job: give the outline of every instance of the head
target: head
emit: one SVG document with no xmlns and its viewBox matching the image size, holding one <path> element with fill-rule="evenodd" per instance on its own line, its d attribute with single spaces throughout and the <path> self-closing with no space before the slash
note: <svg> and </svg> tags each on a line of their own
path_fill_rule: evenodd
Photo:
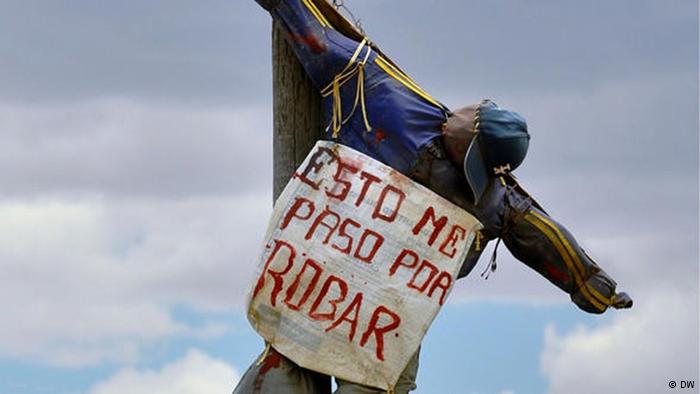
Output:
<svg viewBox="0 0 700 394">
<path fill-rule="evenodd" d="M 447 153 L 452 161 L 463 168 L 465 176 L 477 202 L 483 194 L 491 179 L 504 175 L 516 169 L 522 162 L 526 155 L 530 138 L 524 118 L 517 113 L 502 109 L 490 100 L 486 100 L 478 104 L 465 107 L 454 112 L 445 125 L 443 132 L 443 136 Z"/>
</svg>

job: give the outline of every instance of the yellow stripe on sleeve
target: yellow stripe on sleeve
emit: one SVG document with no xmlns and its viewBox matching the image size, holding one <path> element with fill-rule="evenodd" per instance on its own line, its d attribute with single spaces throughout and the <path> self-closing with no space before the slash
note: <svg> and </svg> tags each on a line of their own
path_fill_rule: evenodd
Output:
<svg viewBox="0 0 700 394">
<path fill-rule="evenodd" d="M 554 230 L 558 236 L 562 241 L 567 250 L 572 257 L 574 261 L 575 265 L 580 271 L 579 271 L 582 277 L 585 277 L 585 270 L 582 263 L 579 258 L 578 254 L 574 251 L 572 247 L 568 241 L 563 235 L 559 229 L 549 220 L 544 216 L 532 210 L 532 213 Z M 611 298 L 606 297 L 599 293 L 597 289 L 587 284 L 586 285 L 593 296 L 606 305 L 612 305 L 612 301 Z"/>
<path fill-rule="evenodd" d="M 539 229 L 552 243 L 564 260 L 568 268 L 573 274 L 575 281 L 584 297 L 594 306 L 601 311 L 606 310 L 606 305 L 602 304 L 589 293 L 588 288 L 583 281 L 579 273 L 573 265 L 572 260 L 557 236 L 552 232 L 544 222 L 540 221 L 538 216 L 535 216 L 533 211 L 529 211 L 525 216 L 525 219 Z"/>
<path fill-rule="evenodd" d="M 445 111 L 445 107 L 433 98 L 408 77 L 392 65 L 381 56 L 377 56 L 375 60 L 376 64 L 389 75 L 401 83 L 409 89 L 430 103 Z"/>
<path fill-rule="evenodd" d="M 323 27 L 328 27 L 332 28 L 332 27 L 321 12 L 318 9 L 314 3 L 310 0 L 302 0 L 304 4 L 309 10 L 316 18 L 322 26 Z"/>
</svg>

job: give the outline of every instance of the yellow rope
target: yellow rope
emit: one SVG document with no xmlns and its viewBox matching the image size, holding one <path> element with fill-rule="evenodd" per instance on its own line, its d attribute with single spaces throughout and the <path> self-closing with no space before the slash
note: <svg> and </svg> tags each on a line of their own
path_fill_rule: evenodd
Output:
<svg viewBox="0 0 700 394">
<path fill-rule="evenodd" d="M 481 243 L 484 237 L 480 230 L 477 230 L 475 233 L 475 251 L 481 251 L 482 247 Z"/>
<path fill-rule="evenodd" d="M 340 84 L 338 78 L 335 78 L 333 82 L 333 89 L 332 93 L 333 95 L 333 114 L 332 118 L 333 134 L 333 140 L 337 139 L 338 134 L 342 125 L 342 104 L 340 94 Z"/>
<path fill-rule="evenodd" d="M 361 107 L 366 130 L 368 133 L 372 129 L 369 123 L 366 106 L 365 102 L 364 87 L 364 63 L 360 67 L 360 75 L 358 78 L 358 88 L 360 92 Z"/>
<path fill-rule="evenodd" d="M 348 122 L 357 109 L 358 104 L 360 104 L 363 116 L 363 120 L 367 131 L 371 131 L 371 126 L 369 122 L 365 100 L 364 87 L 364 79 L 365 75 L 364 68 L 371 55 L 372 50 L 365 37 L 359 44 L 345 68 L 333 77 L 333 81 L 321 90 L 322 97 L 327 97 L 332 95 L 333 99 L 332 114 L 332 118 L 325 131 L 332 129 L 332 138 L 336 140 L 343 125 Z M 356 92 L 353 106 L 346 118 L 342 116 L 342 100 L 340 92 L 340 88 L 355 76 L 357 76 Z M 367 50 L 362 60 L 358 63 L 357 60 L 362 50 L 367 45 Z"/>
<path fill-rule="evenodd" d="M 357 107 L 358 103 L 360 103 L 366 130 L 369 131 L 371 130 L 368 119 L 365 101 L 364 90 L 364 67 L 371 53 L 371 48 L 368 49 L 364 58 L 357 66 L 357 86 L 355 98 L 352 108 L 349 115 L 343 120 L 342 124 L 346 123 L 354 113 Z"/>
<path fill-rule="evenodd" d="M 266 342 L 265 348 L 264 351 L 256 362 L 255 366 L 260 366 L 264 361 L 269 353 L 271 346 L 269 342 Z"/>
<path fill-rule="evenodd" d="M 365 37 L 359 44 L 352 56 L 343 70 L 338 73 L 335 78 L 341 76 L 351 69 L 365 45 L 368 45 L 368 41 Z M 328 95 L 328 91 L 333 88 L 331 83 L 325 87 L 321 91 L 321 93 L 324 97 Z"/>
</svg>

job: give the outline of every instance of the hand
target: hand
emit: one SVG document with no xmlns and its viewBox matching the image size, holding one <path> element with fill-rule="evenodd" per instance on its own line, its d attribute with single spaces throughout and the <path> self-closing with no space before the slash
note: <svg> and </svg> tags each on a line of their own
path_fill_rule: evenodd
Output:
<svg viewBox="0 0 700 394">
<path fill-rule="evenodd" d="M 628 294 L 624 292 L 619 292 L 621 293 L 616 293 L 613 297 L 612 302 L 612 306 L 616 309 L 626 309 L 631 308 L 633 304 L 633 300 L 631 298 Z"/>
</svg>

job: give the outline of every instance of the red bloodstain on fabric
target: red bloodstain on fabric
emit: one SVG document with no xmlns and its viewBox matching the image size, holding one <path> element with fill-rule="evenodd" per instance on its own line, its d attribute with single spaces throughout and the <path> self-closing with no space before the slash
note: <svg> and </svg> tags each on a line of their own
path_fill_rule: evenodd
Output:
<svg viewBox="0 0 700 394">
<path fill-rule="evenodd" d="M 569 276 L 565 273 L 557 269 L 552 265 L 546 262 L 545 261 L 544 266 L 547 272 L 548 276 L 561 282 L 565 283 L 569 281 Z"/>
<path fill-rule="evenodd" d="M 314 54 L 319 54 L 325 52 L 327 49 L 325 43 L 320 42 L 316 36 L 312 33 L 308 33 L 308 34 L 304 36 L 304 41 Z"/>
<path fill-rule="evenodd" d="M 266 358 L 264 359 L 260 369 L 260 374 L 264 375 L 271 369 L 280 367 L 281 363 L 281 357 L 282 357 L 279 353 L 272 349 L 270 351 Z"/>
<path fill-rule="evenodd" d="M 254 385 L 254 392 L 258 394 L 261 390 L 264 377 L 271 369 L 275 368 L 279 368 L 281 365 L 282 356 L 277 352 L 271 348 L 268 354 L 265 358 L 262 363 L 258 374 L 256 377 Z"/>
<path fill-rule="evenodd" d="M 378 143 L 382 142 L 386 137 L 386 135 L 383 129 L 378 128 L 375 132 L 375 142 Z"/>
<path fill-rule="evenodd" d="M 288 35 L 289 39 L 293 41 L 299 42 L 305 44 L 309 48 L 312 53 L 316 54 L 320 54 L 326 52 L 327 47 L 324 43 L 319 40 L 313 32 L 308 32 L 308 33 L 301 35 L 290 33 Z"/>
</svg>

